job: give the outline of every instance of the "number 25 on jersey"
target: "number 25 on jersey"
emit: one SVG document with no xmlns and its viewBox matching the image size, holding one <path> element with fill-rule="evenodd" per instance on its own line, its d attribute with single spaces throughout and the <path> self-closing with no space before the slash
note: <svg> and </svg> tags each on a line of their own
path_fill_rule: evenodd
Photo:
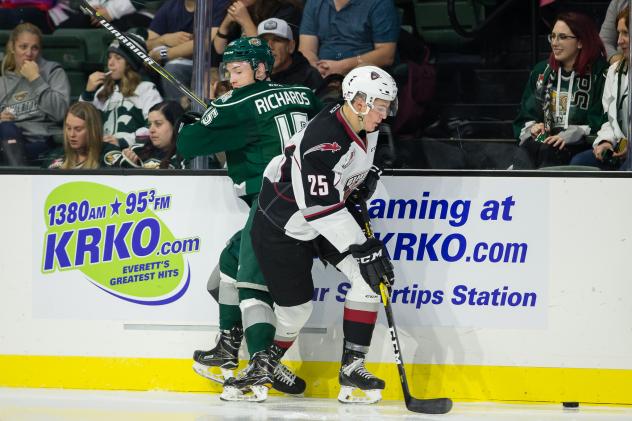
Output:
<svg viewBox="0 0 632 421">
<path fill-rule="evenodd" d="M 326 196 L 329 194 L 328 190 L 328 186 L 327 179 L 325 175 L 308 175 L 307 178 L 310 184 L 310 194 L 313 196 Z"/>
</svg>

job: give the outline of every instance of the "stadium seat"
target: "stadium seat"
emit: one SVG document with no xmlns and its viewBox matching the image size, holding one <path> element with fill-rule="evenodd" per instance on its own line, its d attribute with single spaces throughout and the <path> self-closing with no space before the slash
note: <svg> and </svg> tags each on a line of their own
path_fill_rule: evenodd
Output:
<svg viewBox="0 0 632 421">
<path fill-rule="evenodd" d="M 83 66 L 87 61 L 87 49 L 83 38 L 76 36 L 66 36 L 50 35 L 43 37 L 42 46 L 42 55 L 48 60 L 55 61 L 61 64 L 66 71 L 73 70 L 84 70 Z"/>
<path fill-rule="evenodd" d="M 162 5 L 164 2 L 164 0 L 148 0 L 144 2 L 144 9 L 151 13 L 151 14 L 155 14 Z"/>
<path fill-rule="evenodd" d="M 469 40 L 458 35 L 453 29 L 449 19 L 446 0 L 413 0 L 415 22 L 418 32 L 423 36 L 424 40 L 432 44 L 447 46 L 454 46 L 463 44 Z M 484 19 L 484 8 L 474 3 L 470 0 L 457 0 L 455 5 L 458 19 L 461 25 L 466 29 L 470 29 L 476 23 L 475 12 L 475 8 L 479 8 L 480 19 Z"/>
<path fill-rule="evenodd" d="M 541 171 L 601 171 L 598 167 L 578 165 L 561 165 L 559 166 L 542 167 L 537 170 Z"/>
<path fill-rule="evenodd" d="M 107 57 L 107 48 L 113 37 L 107 30 L 98 28 L 92 28 L 90 29 L 57 29 L 52 35 L 46 36 L 54 39 L 68 37 L 76 37 L 82 39 L 86 47 L 86 60 L 82 70 L 87 72 L 91 72 L 104 69 Z"/>
<path fill-rule="evenodd" d="M 11 31 L 9 30 L 0 30 L 0 51 L 3 53 L 10 36 Z"/>
<path fill-rule="evenodd" d="M 86 85 L 87 79 L 87 75 L 83 71 L 67 70 L 66 69 L 66 73 L 69 80 L 71 91 L 71 101 L 75 102 L 84 90 Z"/>
</svg>

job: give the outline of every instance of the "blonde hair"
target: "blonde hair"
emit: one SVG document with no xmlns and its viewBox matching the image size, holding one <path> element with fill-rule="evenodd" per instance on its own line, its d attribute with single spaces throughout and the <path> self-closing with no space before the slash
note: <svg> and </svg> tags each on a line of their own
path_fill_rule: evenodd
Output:
<svg viewBox="0 0 632 421">
<path fill-rule="evenodd" d="M 66 120 L 69 113 L 85 122 L 87 135 L 87 157 L 81 168 L 84 169 L 95 169 L 100 167 L 100 158 L 103 145 L 103 136 L 102 121 L 100 113 L 91 103 L 85 102 L 78 102 L 70 106 L 64 120 L 64 162 L 61 168 L 66 169 L 73 169 L 79 164 L 76 152 L 70 148 L 67 137 L 66 124 Z"/>
<path fill-rule="evenodd" d="M 136 89 L 141 82 L 141 75 L 133 69 L 125 59 L 125 69 L 119 85 L 120 93 L 125 97 L 129 97 L 134 95 Z M 116 81 L 109 76 L 107 76 L 103 85 L 103 87 L 97 95 L 98 100 L 102 102 L 106 101 L 112 94 L 116 85 Z M 115 52 L 110 54 L 116 54 Z"/>
<path fill-rule="evenodd" d="M 40 47 L 41 49 L 42 37 L 42 33 L 38 27 L 30 23 L 21 23 L 15 27 L 11 33 L 5 49 L 5 54 L 0 67 L 0 75 L 4 75 L 6 71 L 16 71 L 15 48 L 15 44 L 18 38 L 22 33 L 27 32 L 37 36 L 39 40 Z"/>
</svg>

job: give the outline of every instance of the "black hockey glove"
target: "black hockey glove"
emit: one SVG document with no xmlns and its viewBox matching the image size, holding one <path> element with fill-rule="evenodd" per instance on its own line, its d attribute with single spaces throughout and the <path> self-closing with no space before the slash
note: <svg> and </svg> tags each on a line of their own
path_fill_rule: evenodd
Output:
<svg viewBox="0 0 632 421">
<path fill-rule="evenodd" d="M 393 285 L 394 278 L 393 266 L 387 254 L 387 252 L 382 242 L 375 238 L 370 238 L 364 243 L 359 245 L 355 244 L 348 247 L 352 255 L 358 262 L 362 276 L 367 283 L 376 294 L 380 295 L 380 283 L 384 282 L 388 288 Z"/>
<path fill-rule="evenodd" d="M 195 123 L 200 121 L 201 117 L 201 116 L 198 112 L 188 111 L 181 116 L 177 124 L 177 132 L 179 133 L 184 126 L 187 125 Z"/>
<path fill-rule="evenodd" d="M 367 201 L 372 197 L 377 187 L 377 184 L 380 178 L 382 171 L 379 167 L 373 165 L 370 169 L 365 179 L 361 185 L 357 189 L 359 195 L 362 200 Z"/>
</svg>

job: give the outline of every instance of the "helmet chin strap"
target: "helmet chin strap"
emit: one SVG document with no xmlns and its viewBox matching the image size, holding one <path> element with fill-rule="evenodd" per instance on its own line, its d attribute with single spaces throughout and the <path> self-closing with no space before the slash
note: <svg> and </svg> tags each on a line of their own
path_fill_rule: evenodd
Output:
<svg viewBox="0 0 632 421">
<path fill-rule="evenodd" d="M 367 103 L 366 111 L 365 112 L 361 112 L 357 111 L 351 102 L 352 101 L 347 101 L 347 103 L 351 109 L 354 114 L 356 114 L 357 117 L 360 124 L 361 130 L 365 130 L 364 118 L 368 113 L 370 109 L 369 108 Z"/>
</svg>

